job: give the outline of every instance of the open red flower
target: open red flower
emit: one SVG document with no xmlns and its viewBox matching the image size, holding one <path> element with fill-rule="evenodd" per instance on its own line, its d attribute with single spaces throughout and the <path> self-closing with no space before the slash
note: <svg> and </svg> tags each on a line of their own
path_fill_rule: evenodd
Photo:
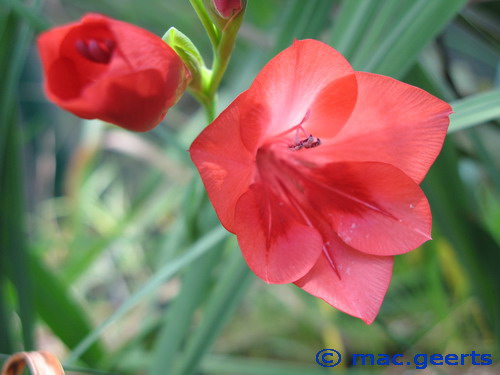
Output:
<svg viewBox="0 0 500 375">
<path fill-rule="evenodd" d="M 259 74 L 249 89 L 243 93 L 210 125 L 198 137 L 191 146 L 191 156 L 200 173 L 210 198 L 223 225 L 237 236 L 243 256 L 256 275 L 268 283 L 293 283 L 337 308 L 370 323 L 375 319 L 391 279 L 393 256 L 414 249 L 430 238 L 431 215 L 428 203 L 419 185 L 441 149 L 449 122 L 450 106 L 422 90 L 385 76 L 353 71 L 348 62 L 334 49 L 318 41 L 306 40 L 296 42 L 269 62 Z"/>
<path fill-rule="evenodd" d="M 189 74 L 179 56 L 159 37 L 141 28 L 97 14 L 88 14 L 80 21 L 52 29 L 42 34 L 37 40 L 45 76 L 45 90 L 49 99 L 61 107 L 80 117 L 88 119 L 100 119 L 134 131 L 146 131 L 152 129 L 162 120 L 169 109 L 184 91 L 189 80 Z"/>
</svg>

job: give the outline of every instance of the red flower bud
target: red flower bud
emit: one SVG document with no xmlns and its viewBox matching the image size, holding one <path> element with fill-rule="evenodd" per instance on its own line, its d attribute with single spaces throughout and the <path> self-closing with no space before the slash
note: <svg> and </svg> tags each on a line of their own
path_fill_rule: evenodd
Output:
<svg viewBox="0 0 500 375">
<path fill-rule="evenodd" d="M 96 14 L 87 14 L 81 21 L 52 29 L 42 34 L 37 40 L 45 76 L 45 91 L 51 101 L 78 116 L 87 119 L 100 119 L 134 131 L 147 131 L 155 127 L 164 117 L 170 107 L 174 105 L 187 86 L 191 75 L 177 54 L 159 37 L 139 27 Z"/>
<path fill-rule="evenodd" d="M 242 9 L 243 5 L 243 0 L 213 0 L 213 4 L 215 8 L 220 15 L 222 17 L 226 19 L 231 17 Z"/>
</svg>

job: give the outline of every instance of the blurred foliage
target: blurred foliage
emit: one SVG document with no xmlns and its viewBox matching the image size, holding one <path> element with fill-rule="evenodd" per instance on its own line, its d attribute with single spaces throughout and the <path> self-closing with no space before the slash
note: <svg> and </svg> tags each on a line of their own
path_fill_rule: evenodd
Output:
<svg viewBox="0 0 500 375">
<path fill-rule="evenodd" d="M 423 88 L 457 105 L 444 150 L 423 184 L 434 215 L 433 240 L 414 252 L 396 258 L 393 281 L 376 322 L 370 326 L 332 309 L 293 286 L 266 285 L 254 279 L 243 263 L 234 239 L 214 230 L 218 224 L 186 151 L 193 139 L 206 124 L 199 105 L 187 95 L 170 111 L 163 125 L 148 134 L 134 134 L 90 121 L 82 121 L 48 103 L 43 94 L 39 64 L 33 36 L 45 28 L 77 19 L 85 12 L 100 12 L 141 26 L 161 35 L 172 25 L 190 37 L 209 62 L 211 45 L 187 0 L 161 0 L 59 0 L 26 2 L 19 0 L 0 0 L 0 353 L 36 348 L 50 350 L 67 359 L 66 363 L 125 374 L 327 374 L 314 360 L 316 352 L 325 347 L 337 348 L 348 358 L 353 353 L 444 353 L 493 353 L 494 362 L 498 362 L 500 329 L 500 145 L 500 1 L 430 0 L 250 0 L 236 49 L 219 94 L 221 110 L 252 82 L 253 77 L 274 54 L 290 45 L 294 38 L 317 38 L 329 43 L 348 56 L 355 68 L 389 75 Z M 345 366 L 336 373 L 413 373 L 410 368 L 381 367 L 351 368 Z M 426 373 L 447 374 L 466 373 L 465 367 L 443 366 Z M 499 364 L 481 370 L 491 374 L 500 372 Z"/>
</svg>

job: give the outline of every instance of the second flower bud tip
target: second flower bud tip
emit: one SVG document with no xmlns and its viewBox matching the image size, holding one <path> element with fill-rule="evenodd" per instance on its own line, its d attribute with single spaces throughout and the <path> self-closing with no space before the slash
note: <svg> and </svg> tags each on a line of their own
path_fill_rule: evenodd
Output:
<svg viewBox="0 0 500 375">
<path fill-rule="evenodd" d="M 212 0 L 213 5 L 214 7 L 221 17 L 227 19 L 240 12 L 244 6 L 244 0 Z"/>
</svg>

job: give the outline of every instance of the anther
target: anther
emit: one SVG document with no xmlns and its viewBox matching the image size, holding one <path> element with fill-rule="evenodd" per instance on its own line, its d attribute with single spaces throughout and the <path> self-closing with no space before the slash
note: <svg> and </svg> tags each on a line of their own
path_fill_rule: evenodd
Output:
<svg viewBox="0 0 500 375">
<path fill-rule="evenodd" d="M 320 145 L 322 141 L 318 138 L 314 138 L 310 133 L 309 136 L 303 140 L 299 140 L 297 139 L 295 143 L 289 146 L 291 150 L 295 151 L 299 150 L 303 148 L 309 149 L 310 148 L 314 148 Z"/>
</svg>

